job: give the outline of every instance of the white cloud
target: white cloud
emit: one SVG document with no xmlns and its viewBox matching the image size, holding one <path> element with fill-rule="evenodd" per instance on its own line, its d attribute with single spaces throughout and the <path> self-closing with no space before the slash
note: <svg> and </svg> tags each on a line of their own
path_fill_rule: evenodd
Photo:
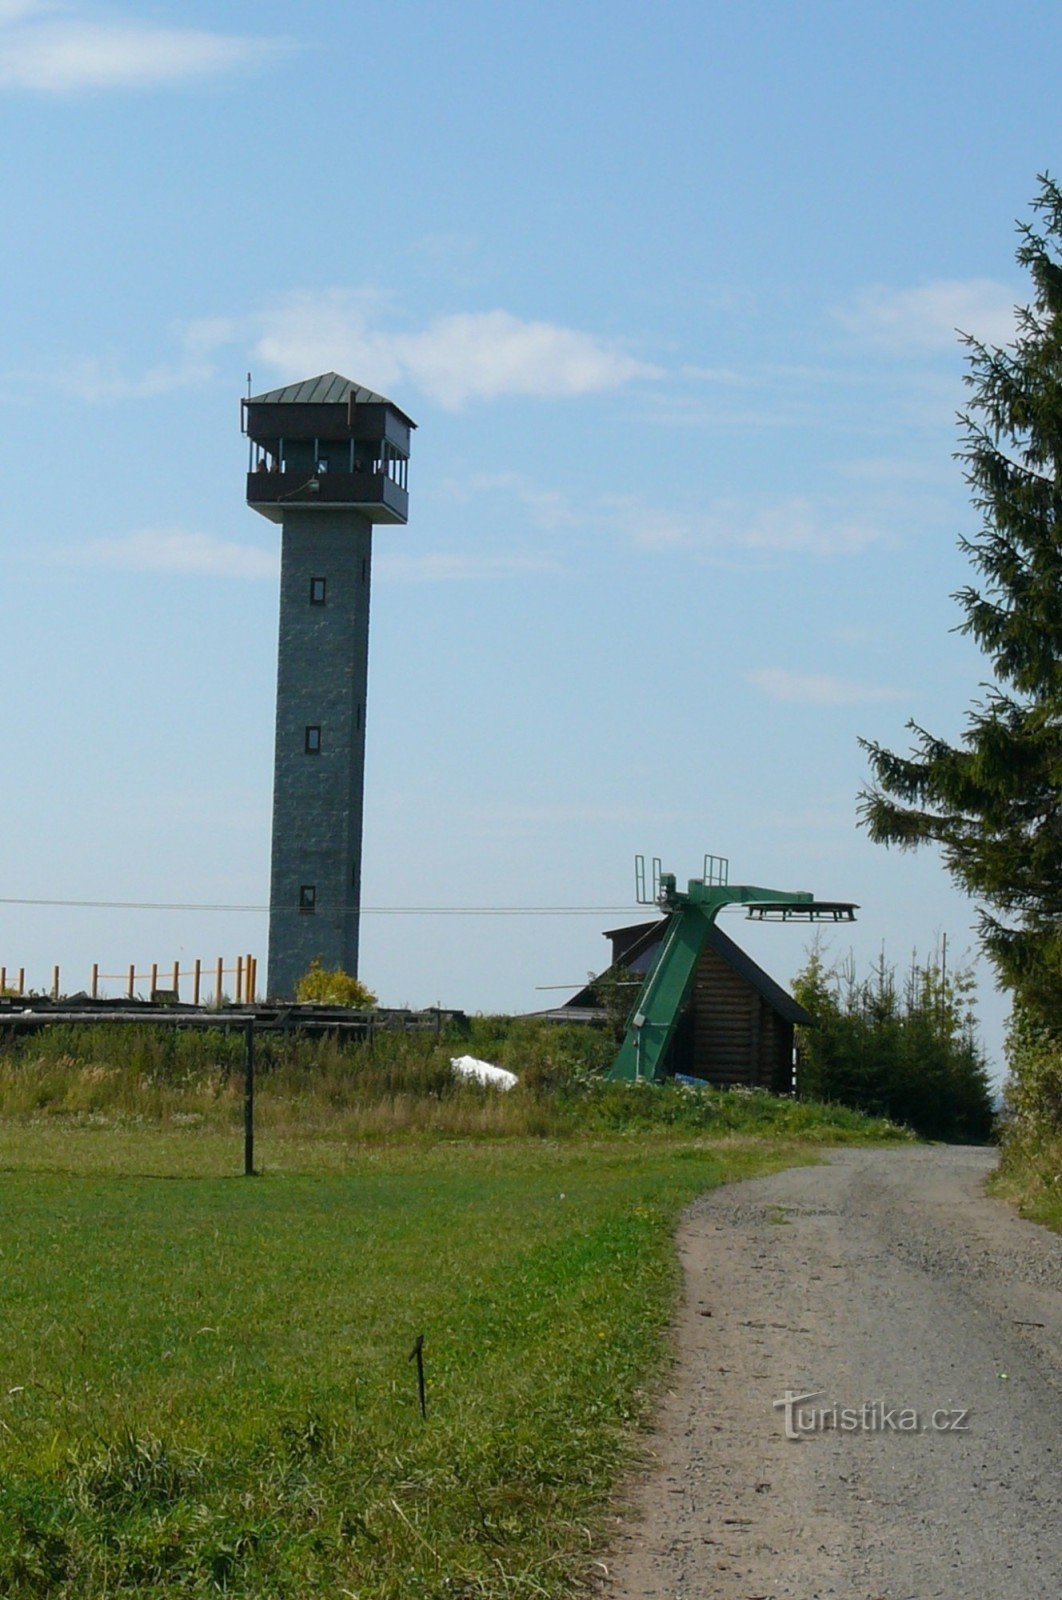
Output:
<svg viewBox="0 0 1062 1600">
<path fill-rule="evenodd" d="M 542 486 L 518 472 L 500 472 L 444 481 L 440 489 L 447 498 L 464 504 L 482 498 L 502 504 L 507 522 L 519 508 L 533 526 L 546 531 L 577 529 L 600 538 L 618 535 L 638 549 L 692 554 L 698 557 L 725 557 L 736 552 L 763 558 L 788 555 L 830 556 L 855 554 L 890 537 L 883 529 L 832 504 L 819 505 L 797 496 L 762 503 L 734 498 L 716 498 L 702 510 L 672 509 L 634 495 L 602 494 L 574 500 L 565 491 Z"/>
<path fill-rule="evenodd" d="M 557 562 L 548 557 L 515 553 L 495 556 L 452 553 L 437 553 L 417 556 L 394 554 L 380 554 L 374 561 L 375 571 L 382 580 L 400 582 L 425 582 L 484 581 L 554 573 L 562 570 Z"/>
<path fill-rule="evenodd" d="M 1005 345 L 1015 337 L 1014 293 L 1007 285 L 992 279 L 934 280 L 916 288 L 898 289 L 882 285 L 869 286 L 858 292 L 846 306 L 835 308 L 834 315 L 843 328 L 866 345 L 889 354 L 929 353 L 955 350 L 958 346 L 957 330 L 990 344 Z"/>
<path fill-rule="evenodd" d="M 30 0 L 0 0 L 0 85 L 59 95 L 84 89 L 138 89 L 160 87 L 258 65 L 290 46 L 284 41 L 223 34 L 202 30 L 158 27 L 136 21 L 95 21 L 68 5 L 34 3 Z"/>
<path fill-rule="evenodd" d="M 6 379 L 58 390 L 64 394 L 94 404 L 131 399 L 143 399 L 208 382 L 215 374 L 214 352 L 238 336 L 236 323 L 224 318 L 204 318 L 187 324 L 177 330 L 178 352 L 172 361 L 159 363 L 138 374 L 131 374 L 113 357 L 85 357 L 53 370 L 10 372 L 1 375 Z"/>
<path fill-rule="evenodd" d="M 63 556 L 78 565 L 131 571 L 256 580 L 276 580 L 279 572 L 279 553 L 256 546 L 218 539 L 208 534 L 178 529 L 139 530 L 123 536 L 93 540 L 65 549 Z"/>
<path fill-rule="evenodd" d="M 454 410 L 473 398 L 489 399 L 510 395 L 569 397 L 617 388 L 637 377 L 655 375 L 657 370 L 590 334 L 544 322 L 525 322 L 505 311 L 463 313 L 436 319 L 420 332 L 392 332 L 381 325 L 388 299 L 371 289 L 297 293 L 259 314 L 245 318 L 207 317 L 177 329 L 179 349 L 175 358 L 131 374 L 113 357 L 88 357 L 49 372 L 7 373 L 6 378 L 60 388 L 88 402 L 141 399 L 209 381 L 217 371 L 213 357 L 222 345 L 250 345 L 256 359 L 292 379 L 336 369 L 369 387 L 392 392 L 413 385 L 444 406 Z"/>
<path fill-rule="evenodd" d="M 439 318 L 420 334 L 405 338 L 398 347 L 399 358 L 422 389 L 444 404 L 459 405 L 469 398 L 495 398 L 502 395 L 524 395 L 540 397 L 577 396 L 615 389 L 637 377 L 655 375 L 655 370 L 591 334 L 541 321 L 526 322 L 501 309 L 488 312 L 460 314 Z"/>
<path fill-rule="evenodd" d="M 368 386 L 384 389 L 407 381 L 445 407 L 457 409 L 470 400 L 517 395 L 545 398 L 569 397 L 614 390 L 636 378 L 658 376 L 658 369 L 637 360 L 617 345 L 589 333 L 544 321 L 526 321 L 505 310 L 457 313 L 436 318 L 420 331 L 401 332 L 380 327 L 381 297 L 370 292 L 336 289 L 319 293 L 295 293 L 265 312 L 257 357 L 286 374 L 299 375 L 322 370 L 341 369 Z"/>
<path fill-rule="evenodd" d="M 779 669 L 764 668 L 746 674 L 746 681 L 772 699 L 783 703 L 834 707 L 902 699 L 901 692 L 893 689 L 864 684 L 828 675 L 798 674 Z"/>
<path fill-rule="evenodd" d="M 515 503 L 528 512 L 530 521 L 539 528 L 549 530 L 572 527 L 587 522 L 586 512 L 577 510 L 569 498 L 559 490 L 542 487 L 522 474 L 514 472 L 472 474 L 464 480 L 449 479 L 440 484 L 440 491 L 447 499 L 463 504 L 468 504 L 482 498 L 501 500 L 507 508 Z"/>
<path fill-rule="evenodd" d="M 859 518 L 828 507 L 819 507 L 803 497 L 793 496 L 757 505 L 735 499 L 718 498 L 698 512 L 664 510 L 631 496 L 612 496 L 603 501 L 605 513 L 638 547 L 660 550 L 685 550 L 702 553 L 744 551 L 762 556 L 798 554 L 825 556 L 857 553 L 882 539 L 882 531 Z"/>
<path fill-rule="evenodd" d="M 753 388 L 761 386 L 762 378 L 758 371 L 751 369 L 740 370 L 735 368 L 705 367 L 694 365 L 685 365 L 680 368 L 680 376 L 693 381 L 731 388 Z"/>
<path fill-rule="evenodd" d="M 805 391 L 795 388 L 771 393 L 755 404 L 737 404 L 734 399 L 723 395 L 705 398 L 698 394 L 662 389 L 648 396 L 646 421 L 658 427 L 723 431 L 760 431 L 810 426 L 817 412 Z M 743 385 L 752 394 L 758 384 Z"/>
<path fill-rule="evenodd" d="M 57 555 L 64 563 L 78 566 L 137 572 L 276 582 L 279 575 L 279 539 L 274 549 L 219 538 L 189 529 L 143 529 L 124 535 L 93 540 L 63 548 Z M 549 557 L 511 552 L 494 556 L 445 552 L 413 556 L 381 552 L 374 560 L 374 573 L 380 581 L 424 583 L 497 580 L 559 572 L 562 568 Z"/>
</svg>

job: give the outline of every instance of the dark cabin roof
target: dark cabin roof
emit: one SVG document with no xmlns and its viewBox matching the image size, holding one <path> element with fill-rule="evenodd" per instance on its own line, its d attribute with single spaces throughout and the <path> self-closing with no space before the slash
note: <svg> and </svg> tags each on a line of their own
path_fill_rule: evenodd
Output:
<svg viewBox="0 0 1062 1600">
<path fill-rule="evenodd" d="M 391 399 L 370 390 L 335 372 L 329 372 L 250 397 L 246 404 L 346 404 L 353 394 L 355 404 L 382 404 L 390 407 L 413 427 L 417 426 Z"/>
<path fill-rule="evenodd" d="M 811 1016 L 745 952 L 719 928 L 718 923 L 711 923 L 708 930 L 707 948 L 712 949 L 786 1021 L 807 1026 L 813 1023 Z M 641 977 L 648 971 L 658 952 L 667 919 L 607 930 L 605 936 L 612 941 L 614 965 L 622 965 Z M 559 1011 L 579 1010 L 593 1006 L 592 985 L 587 985 Z"/>
</svg>

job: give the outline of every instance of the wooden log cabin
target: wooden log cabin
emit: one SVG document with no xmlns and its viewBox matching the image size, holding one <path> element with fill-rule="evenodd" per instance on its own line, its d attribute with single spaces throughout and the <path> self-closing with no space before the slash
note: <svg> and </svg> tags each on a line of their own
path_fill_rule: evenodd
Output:
<svg viewBox="0 0 1062 1600">
<path fill-rule="evenodd" d="M 791 1093 L 794 1086 L 794 1024 L 810 1025 L 810 1015 L 714 923 L 695 973 L 693 986 L 668 1054 L 667 1071 L 703 1079 L 719 1087 L 760 1087 L 776 1093 Z M 642 978 L 656 959 L 666 923 L 657 920 L 606 931 L 612 947 L 612 971 L 621 967 Z M 582 1015 L 587 1021 L 597 1008 L 591 984 L 553 1015 Z"/>
</svg>

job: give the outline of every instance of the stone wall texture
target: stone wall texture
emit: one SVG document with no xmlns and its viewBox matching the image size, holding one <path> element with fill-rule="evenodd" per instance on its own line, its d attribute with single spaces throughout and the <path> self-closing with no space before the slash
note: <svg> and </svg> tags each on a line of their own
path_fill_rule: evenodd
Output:
<svg viewBox="0 0 1062 1600">
<path fill-rule="evenodd" d="M 357 974 L 358 952 L 372 525 L 356 512 L 292 508 L 283 515 L 269 945 L 267 988 L 271 998 L 294 998 L 296 983 L 316 956 L 326 966 Z M 321 578 L 325 583 L 325 604 L 312 604 L 311 585 Z M 320 750 L 307 751 L 307 729 L 320 729 Z M 313 910 L 302 903 L 313 890 Z"/>
</svg>

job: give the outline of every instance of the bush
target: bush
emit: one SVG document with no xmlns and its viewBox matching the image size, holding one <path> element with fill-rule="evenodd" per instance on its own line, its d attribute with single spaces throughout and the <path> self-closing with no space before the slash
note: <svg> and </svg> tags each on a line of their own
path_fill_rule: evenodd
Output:
<svg viewBox="0 0 1062 1600">
<path fill-rule="evenodd" d="M 618 964 L 611 967 L 593 982 L 590 991 L 596 1004 L 601 1008 L 605 1015 L 606 1024 L 616 1045 L 622 1043 L 644 979 L 624 965 Z"/>
<path fill-rule="evenodd" d="M 480 1016 L 472 1019 L 467 1042 L 463 1048 L 473 1055 L 514 1072 L 524 1088 L 547 1092 L 574 1086 L 604 1075 L 611 1063 L 616 1049 L 605 1029 L 577 1024 L 562 1024 L 538 1019 L 501 1016 Z"/>
<path fill-rule="evenodd" d="M 1050 1137 L 1062 1134 L 1062 1037 L 1037 1021 L 1028 1010 L 1016 1001 L 1007 1035 L 1006 1050 L 1009 1073 L 1005 1094 L 1007 1110 L 1015 1126 L 1023 1133 L 1036 1130 Z"/>
<path fill-rule="evenodd" d="M 993 1183 L 996 1191 L 1017 1204 L 1022 1214 L 1062 1231 L 1062 1037 L 1044 1024 L 1018 1000 L 1012 1013 L 1006 1041 L 1008 1076 L 1005 1087 L 1005 1111 L 1000 1168 Z"/>
<path fill-rule="evenodd" d="M 377 996 L 355 977 L 345 973 L 341 968 L 325 969 L 316 957 L 307 972 L 296 984 L 296 999 L 301 1002 L 315 1002 L 363 1011 L 371 1010 L 376 1006 Z"/>
</svg>

